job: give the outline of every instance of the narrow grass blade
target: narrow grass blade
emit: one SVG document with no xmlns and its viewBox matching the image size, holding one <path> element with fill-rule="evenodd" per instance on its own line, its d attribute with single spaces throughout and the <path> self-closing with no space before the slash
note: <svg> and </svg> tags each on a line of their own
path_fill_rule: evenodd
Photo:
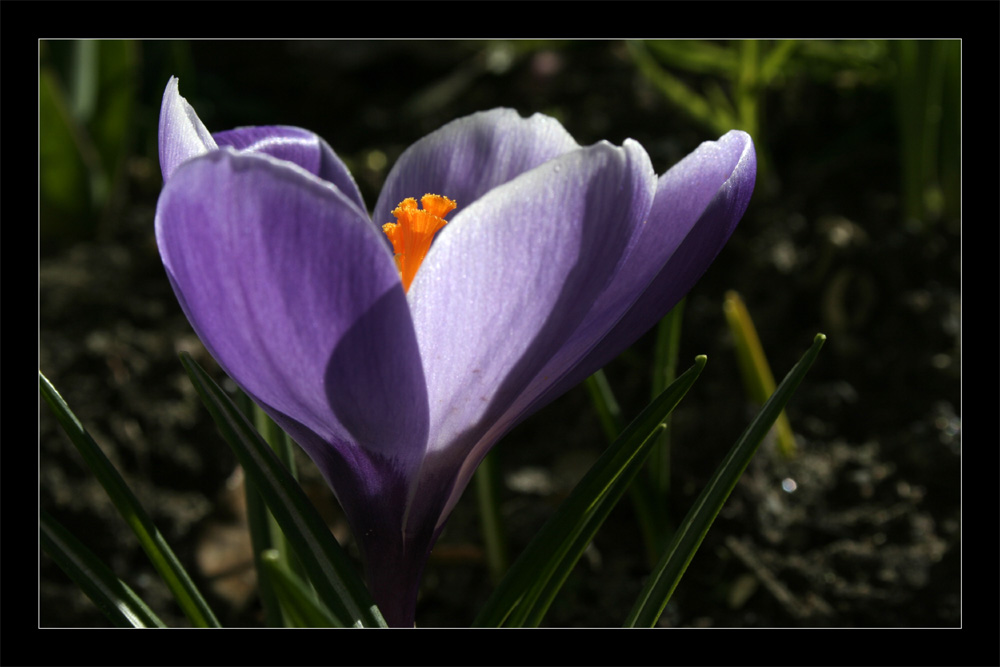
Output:
<svg viewBox="0 0 1000 667">
<path fill-rule="evenodd" d="M 621 410 L 613 391 L 602 369 L 600 369 L 585 380 L 584 385 L 589 394 L 599 420 L 609 442 L 613 442 L 620 434 L 623 426 L 622 421 Z"/>
<path fill-rule="evenodd" d="M 722 104 L 713 104 L 678 78 L 659 65 L 649 52 L 644 43 L 637 40 L 627 41 L 628 49 L 640 72 L 644 76 L 666 97 L 668 101 L 695 121 L 721 134 L 737 126 L 735 112 L 728 100 L 721 100 Z"/>
<path fill-rule="evenodd" d="M 320 599 L 345 625 L 385 627 L 385 622 L 350 560 L 331 533 L 296 481 L 291 476 L 268 445 L 229 398 L 196 362 L 185 352 L 179 357 L 202 400 L 251 481 L 257 488 L 305 568 Z"/>
<path fill-rule="evenodd" d="M 676 376 L 676 369 L 685 300 L 681 300 L 661 321 L 658 327 L 654 359 L 652 386 L 654 396 L 662 391 Z M 652 493 L 657 505 L 665 510 L 670 488 L 670 467 L 671 459 L 670 442 L 671 434 L 669 417 L 666 423 L 668 427 L 660 437 L 650 456 L 647 467 Z M 659 554 L 665 544 L 666 516 L 661 516 L 659 522 L 661 537 L 656 553 Z"/>
<path fill-rule="evenodd" d="M 673 540 L 650 577 L 625 622 L 626 627 L 651 627 L 655 625 L 674 590 L 719 512 L 766 434 L 814 362 L 826 338 L 823 334 L 818 334 L 810 348 L 785 378 L 735 444 L 700 495 L 676 532 Z"/>
<path fill-rule="evenodd" d="M 538 625 L 552 600 L 600 526 L 644 463 L 666 416 L 680 401 L 700 374 L 707 359 L 699 355 L 694 365 L 653 401 L 623 432 L 601 457 L 518 558 L 475 620 L 473 625 L 484 627 Z"/>
<path fill-rule="evenodd" d="M 775 391 L 775 382 L 768 362 L 751 317 L 741 297 L 734 291 L 728 291 L 725 296 L 723 309 L 728 325 L 733 336 L 738 360 L 746 391 L 751 400 L 758 404 L 763 404 Z M 787 416 L 783 410 L 779 415 L 774 426 L 776 432 L 778 448 L 782 455 L 789 459 L 795 456 L 796 448 L 794 436 Z"/>
<path fill-rule="evenodd" d="M 649 482 L 641 477 L 635 483 L 630 485 L 628 491 L 633 503 L 651 565 L 655 563 L 662 548 L 655 548 L 661 541 L 658 537 L 665 525 L 661 512 L 657 511 L 652 486 Z M 624 427 L 621 410 L 610 384 L 603 370 L 599 370 L 585 380 L 584 384 L 609 444 L 615 442 Z M 664 383 L 651 399 L 661 393 L 668 383 Z M 649 462 L 655 458 L 655 446 Z M 661 431 L 661 441 L 666 429 Z"/>
<path fill-rule="evenodd" d="M 268 550 L 261 554 L 262 569 L 273 583 L 273 589 L 280 600 L 285 614 L 289 620 L 289 625 L 293 627 L 344 627 L 337 618 L 317 600 L 308 584 L 300 579 L 284 565 L 288 559 L 282 559 L 276 550 Z"/>
<path fill-rule="evenodd" d="M 167 627 L 135 593 L 67 530 L 46 512 L 42 511 L 40 518 L 40 542 L 44 551 L 50 555 L 57 564 L 85 593 L 116 627 Z"/>
<path fill-rule="evenodd" d="M 266 571 L 262 559 L 262 554 L 274 548 L 274 537 L 272 529 L 272 518 L 262 497 L 253 483 L 244 479 L 244 492 L 247 508 L 247 523 L 250 535 L 254 563 L 257 574 L 257 593 L 262 605 L 264 621 L 267 627 L 285 627 L 285 620 L 278 595 L 275 590 L 275 584 Z"/>
<path fill-rule="evenodd" d="M 279 598 L 274 589 L 272 580 L 267 574 L 261 561 L 261 555 L 269 549 L 275 548 L 273 541 L 272 527 L 276 525 L 256 487 L 243 475 L 243 486 L 247 515 L 247 521 L 255 570 L 257 574 L 257 594 L 262 606 L 264 623 L 268 627 L 285 627 L 286 625 Z M 239 389 L 233 397 L 233 401 L 246 417 L 253 419 L 259 409 L 248 395 Z"/>
<path fill-rule="evenodd" d="M 760 81 L 762 86 L 770 85 L 776 78 L 784 72 L 785 65 L 798 47 L 798 42 L 795 40 L 780 40 L 773 44 L 773 46 L 767 53 L 764 58 L 760 68 Z"/>
<path fill-rule="evenodd" d="M 542 621 L 556 595 L 601 526 L 616 504 L 621 494 L 616 490 L 604 497 L 600 498 L 589 508 L 589 514 L 582 529 L 570 535 L 568 541 L 561 545 L 558 560 L 553 562 L 550 570 L 533 585 L 518 607 L 514 609 L 507 624 L 514 627 L 538 627 Z M 645 459 L 649 451 L 666 428 L 666 424 L 660 423 L 643 439 L 636 450 L 636 458 Z M 623 490 L 633 481 L 635 474 L 630 471 L 614 482 L 615 486 Z M 641 467 L 641 462 L 636 468 L 636 473 Z"/>
<path fill-rule="evenodd" d="M 259 406 L 253 404 L 253 419 L 257 430 L 264 438 L 293 479 L 298 479 L 294 451 L 295 446 L 291 438 Z M 272 516 L 269 516 L 271 547 L 276 550 L 283 561 L 283 566 L 291 570 L 299 579 L 306 579 L 307 575 L 304 568 L 295 556 L 294 552 L 289 546 L 279 526 Z"/>
<path fill-rule="evenodd" d="M 672 69 L 679 69 L 694 73 L 715 76 L 727 76 L 738 66 L 737 53 L 733 48 L 701 40 L 649 40 L 644 42 L 648 49 L 657 56 L 659 60 Z"/>
<path fill-rule="evenodd" d="M 174 596 L 184 613 L 196 627 L 219 627 L 218 620 L 169 546 L 150 518 L 119 474 L 47 378 L 39 371 L 40 391 L 59 422 L 126 522 L 136 535 L 142 547 Z"/>
<path fill-rule="evenodd" d="M 500 470 L 497 462 L 498 450 L 494 449 L 482 461 L 474 474 L 481 527 L 491 579 L 495 582 L 499 582 L 509 567 L 506 533 L 500 506 Z"/>
</svg>

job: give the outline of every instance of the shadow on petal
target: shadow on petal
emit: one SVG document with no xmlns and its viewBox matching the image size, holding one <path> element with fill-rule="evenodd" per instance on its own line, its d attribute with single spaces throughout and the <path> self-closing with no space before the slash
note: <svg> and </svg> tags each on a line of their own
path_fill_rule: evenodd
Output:
<svg viewBox="0 0 1000 667">
<path fill-rule="evenodd" d="M 354 443 L 371 452 L 377 452 L 386 458 L 408 463 L 422 458 L 426 445 L 429 425 L 427 388 L 416 337 L 404 292 L 400 286 L 389 290 L 375 301 L 343 334 L 332 353 L 326 367 L 324 381 L 327 399 L 334 413 Z"/>
<path fill-rule="evenodd" d="M 350 443 L 328 445 L 319 442 L 309 454 L 323 470 L 350 521 L 363 555 L 370 591 L 391 626 L 411 624 L 420 580 L 431 544 L 433 522 L 414 535 L 406 535 L 403 529 L 408 500 L 426 448 L 429 426 L 427 387 L 409 309 L 402 287 L 397 285 L 378 298 L 342 335 L 327 364 L 324 380 L 327 399 L 333 412 L 350 437 Z"/>
<path fill-rule="evenodd" d="M 407 531 L 419 531 L 421 521 L 435 520 L 439 529 L 490 447 L 517 423 L 523 411 L 511 409 L 525 399 L 524 393 L 538 382 L 540 392 L 551 385 L 587 350 L 566 357 L 564 367 L 554 370 L 550 379 L 537 376 L 562 350 L 591 309 L 593 303 L 611 281 L 649 209 L 653 192 L 653 177 L 644 154 L 636 151 L 628 162 L 622 153 L 620 171 L 597 169 L 587 175 L 592 184 L 579 189 L 583 199 L 566 206 L 566 220 L 551 219 L 549 224 L 564 223 L 558 243 L 578 242 L 579 246 L 550 259 L 549 266 L 567 263 L 558 274 L 558 282 L 539 282 L 534 274 L 517 277 L 503 277 L 510 289 L 523 292 L 512 296 L 511 304 L 495 303 L 510 319 L 491 319 L 497 312 L 483 312 L 481 304 L 469 307 L 473 314 L 479 312 L 492 324 L 488 339 L 507 349 L 484 350 L 480 362 L 502 372 L 496 385 L 490 386 L 470 373 L 468 383 L 458 395 L 455 412 L 469 419 L 464 424 L 455 418 L 435 432 L 432 415 L 432 438 L 408 516 Z M 543 319 L 533 327 L 529 321 L 533 309 L 519 298 L 546 304 Z M 618 321 L 617 316 L 596 324 L 595 337 L 599 338 Z M 453 310 L 470 301 L 458 287 L 451 293 Z M 487 204 L 503 218 L 505 202 L 498 197 Z M 515 332 L 530 333 L 530 341 L 522 342 L 506 330 L 505 323 Z M 537 291 L 547 286 L 559 289 L 554 296 Z M 517 356 L 496 364 L 514 350 Z M 595 147 L 588 151 L 609 151 L 610 147 Z M 543 180 L 550 189 L 554 180 L 550 177 Z M 531 197 L 517 198 L 520 206 Z M 546 245 L 540 240 L 529 239 L 534 244 Z M 558 174 L 559 166 L 554 167 L 551 175 Z M 474 335 L 467 328 L 462 335 Z M 532 268 L 542 264 L 532 260 Z M 487 265 L 492 271 L 496 263 Z M 466 267 L 470 275 L 474 267 Z"/>
</svg>

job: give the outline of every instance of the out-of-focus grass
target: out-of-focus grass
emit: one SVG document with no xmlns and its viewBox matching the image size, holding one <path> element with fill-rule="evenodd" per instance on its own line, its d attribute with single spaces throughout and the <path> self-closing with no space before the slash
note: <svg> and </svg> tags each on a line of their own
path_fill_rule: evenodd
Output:
<svg viewBox="0 0 1000 667">
<path fill-rule="evenodd" d="M 961 41 L 955 40 L 758 41 L 754 40 L 715 42 L 694 40 L 629 42 L 629 51 L 639 72 L 675 107 L 701 126 L 719 135 L 733 128 L 744 130 L 755 138 L 761 175 L 765 177 L 769 161 L 767 147 L 768 126 L 764 100 L 778 98 L 794 80 L 805 78 L 815 82 L 829 82 L 842 87 L 864 86 L 892 89 L 896 104 L 902 223 L 913 228 L 923 228 L 942 219 L 958 220 L 960 184 L 960 127 Z"/>
</svg>

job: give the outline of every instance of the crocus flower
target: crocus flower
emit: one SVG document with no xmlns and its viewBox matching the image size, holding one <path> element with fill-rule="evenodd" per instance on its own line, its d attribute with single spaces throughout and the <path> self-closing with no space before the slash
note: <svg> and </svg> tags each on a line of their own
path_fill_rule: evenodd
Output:
<svg viewBox="0 0 1000 667">
<path fill-rule="evenodd" d="M 511 109 L 494 109 L 455 120 L 411 145 L 393 166 L 371 216 L 350 173 L 324 140 L 307 130 L 284 126 L 248 127 L 210 134 L 171 78 L 164 93 L 159 128 L 160 161 L 165 184 L 156 209 L 156 239 L 170 282 L 193 328 L 220 366 L 314 459 L 342 505 L 360 545 L 372 594 L 390 625 L 412 626 L 419 582 L 428 554 L 452 509 L 487 451 L 517 423 L 607 363 L 659 320 L 687 293 L 725 244 L 747 206 L 755 182 L 756 160 L 751 137 L 737 130 L 704 144 L 659 178 L 639 143 L 579 145 L 555 119 L 538 114 L 525 119 Z"/>
</svg>

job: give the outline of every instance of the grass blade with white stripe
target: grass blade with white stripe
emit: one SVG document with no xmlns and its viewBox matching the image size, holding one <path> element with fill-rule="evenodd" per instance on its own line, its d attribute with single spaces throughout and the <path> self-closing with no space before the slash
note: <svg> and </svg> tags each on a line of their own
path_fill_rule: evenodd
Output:
<svg viewBox="0 0 1000 667">
<path fill-rule="evenodd" d="M 184 613 L 196 627 L 219 627 L 219 622 L 164 538 L 120 475 L 53 386 L 40 371 L 40 391 L 64 430 L 129 526 L 137 536 L 142 547 L 174 596 Z"/>
<path fill-rule="evenodd" d="M 624 493 L 646 459 L 664 420 L 692 386 L 704 367 L 707 358 L 698 356 L 693 366 L 650 403 L 605 452 L 543 527 L 510 569 L 475 620 L 474 625 L 484 627 L 538 625 L 559 589 L 608 514 Z"/>
<path fill-rule="evenodd" d="M 192 382 L 223 436 L 233 450 L 248 477 L 256 487 L 306 571 L 320 599 L 344 625 L 363 627 L 385 626 L 385 622 L 353 565 L 294 478 L 289 474 L 275 454 L 231 400 L 188 354 L 182 353 L 180 358 Z"/>
<path fill-rule="evenodd" d="M 826 338 L 823 334 L 817 334 L 811 347 L 788 374 L 732 448 L 694 504 L 682 523 L 678 528 L 670 545 L 651 575 L 625 622 L 626 627 L 653 627 L 658 619 L 716 517 L 766 434 L 814 362 Z"/>
<path fill-rule="evenodd" d="M 262 553 L 260 559 L 263 572 L 274 581 L 273 590 L 281 601 L 283 612 L 287 618 L 291 627 L 342 627 L 338 620 L 318 601 L 309 585 L 298 577 L 287 566 L 276 550 L 271 549 Z"/>
<path fill-rule="evenodd" d="M 43 550 L 51 556 L 56 563 L 85 593 L 116 627 L 167 627 L 147 605 L 98 558 L 67 530 L 46 512 L 42 511 L 40 517 L 40 542 Z"/>
</svg>

